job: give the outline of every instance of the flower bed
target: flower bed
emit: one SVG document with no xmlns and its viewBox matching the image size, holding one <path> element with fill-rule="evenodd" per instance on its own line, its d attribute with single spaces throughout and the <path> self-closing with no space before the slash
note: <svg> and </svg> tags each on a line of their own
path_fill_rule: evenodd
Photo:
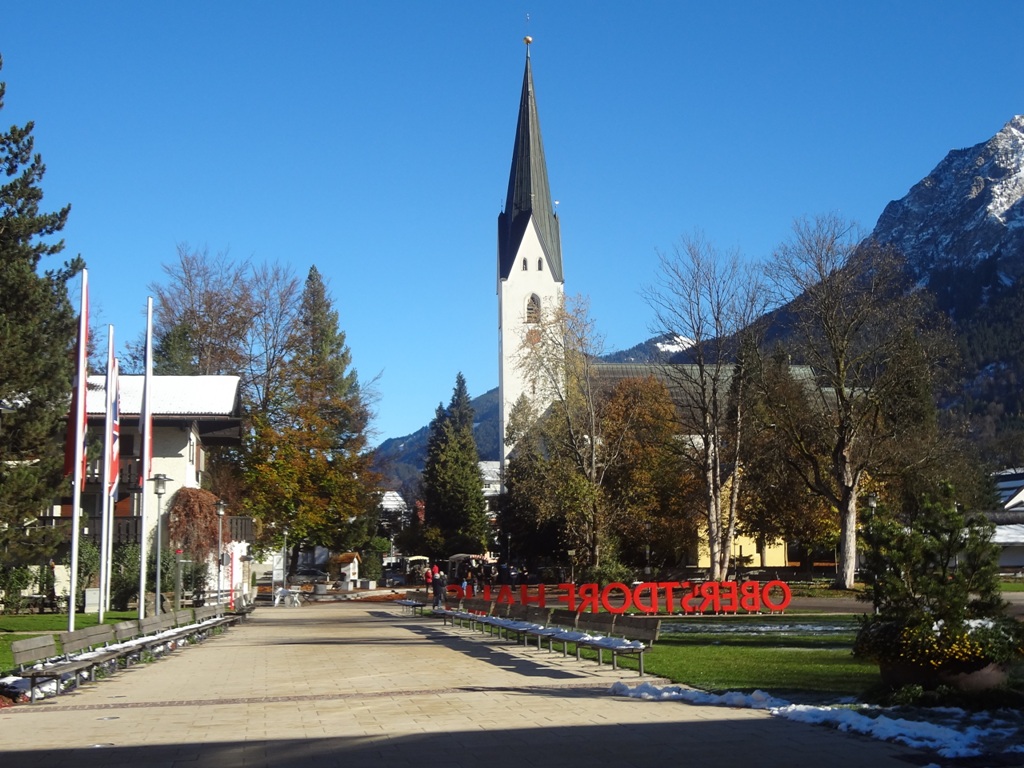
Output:
<svg viewBox="0 0 1024 768">
<path fill-rule="evenodd" d="M 1015 620 L 981 619 L 969 620 L 958 626 L 923 620 L 901 622 L 873 617 L 865 621 L 854 645 L 854 654 L 860 658 L 878 661 L 883 682 L 893 689 L 908 685 L 919 685 L 928 690 L 945 685 L 964 690 L 980 690 L 1005 684 L 1007 680 L 1006 663 L 1021 656 L 1024 629 Z"/>
</svg>

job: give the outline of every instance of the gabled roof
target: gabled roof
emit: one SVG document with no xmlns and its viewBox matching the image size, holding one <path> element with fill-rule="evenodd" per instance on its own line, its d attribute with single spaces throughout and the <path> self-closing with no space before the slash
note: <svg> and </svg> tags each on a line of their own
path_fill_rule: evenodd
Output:
<svg viewBox="0 0 1024 768">
<path fill-rule="evenodd" d="M 513 267 L 529 221 L 533 219 L 552 277 L 559 283 L 564 282 L 560 246 L 559 223 L 552 204 L 534 90 L 528 42 L 520 105 L 505 209 L 498 219 L 499 276 L 503 279 L 508 277 Z"/>
<path fill-rule="evenodd" d="M 240 377 L 236 376 L 152 376 L 152 412 L 155 425 L 194 423 L 202 441 L 207 446 L 229 446 L 241 443 Z M 138 375 L 120 375 L 119 380 L 119 412 L 124 424 L 124 417 L 129 417 L 128 421 L 140 420 L 144 376 Z M 95 423 L 103 418 L 106 412 L 106 400 L 105 375 L 88 376 L 86 402 L 87 416 Z"/>
<path fill-rule="evenodd" d="M 1011 468 L 994 473 L 996 491 L 1002 508 L 1008 510 L 1016 508 L 1024 508 L 1024 468 Z"/>
<path fill-rule="evenodd" d="M 155 416 L 187 416 L 194 417 L 213 416 L 236 417 L 240 415 L 239 385 L 241 379 L 237 376 L 152 376 L 152 411 Z M 140 375 L 120 375 L 119 380 L 120 410 L 121 415 L 137 415 L 141 413 L 144 377 Z M 87 413 L 91 416 L 102 416 L 106 409 L 105 375 L 89 376 L 86 403 Z"/>
<path fill-rule="evenodd" d="M 640 363 L 616 363 L 596 362 L 593 366 L 594 375 L 598 382 L 610 389 L 624 380 L 653 378 L 666 386 L 671 396 L 678 404 L 691 401 L 696 384 L 702 379 L 699 366 L 692 364 Z M 814 380 L 812 369 L 808 366 L 790 365 L 790 373 L 796 380 L 811 384 Z M 733 365 L 725 364 L 719 384 L 719 390 L 723 395 L 728 392 L 733 372 Z"/>
<path fill-rule="evenodd" d="M 381 509 L 388 512 L 394 512 L 399 511 L 403 512 L 407 511 L 407 504 L 399 493 L 390 490 L 384 492 L 381 497 L 380 506 Z"/>
<path fill-rule="evenodd" d="M 1024 545 L 1024 524 L 1005 524 L 1003 525 L 997 525 L 993 534 L 992 542 L 998 544 L 1005 546 L 1014 545 Z"/>
</svg>

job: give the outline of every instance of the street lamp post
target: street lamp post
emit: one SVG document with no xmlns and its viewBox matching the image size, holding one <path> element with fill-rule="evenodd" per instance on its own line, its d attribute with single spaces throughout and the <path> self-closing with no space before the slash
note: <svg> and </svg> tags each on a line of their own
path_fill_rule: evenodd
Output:
<svg viewBox="0 0 1024 768">
<path fill-rule="evenodd" d="M 869 511 L 867 526 L 867 532 L 871 557 L 873 614 L 877 614 L 879 607 L 878 571 L 880 567 L 879 556 L 875 534 L 875 517 L 878 501 L 877 493 L 872 492 L 867 495 L 866 501 Z"/>
<path fill-rule="evenodd" d="M 155 610 L 155 615 L 159 615 L 161 611 L 161 561 L 162 535 L 161 530 L 162 526 L 163 504 L 162 499 L 166 491 L 166 485 L 169 478 L 164 474 L 160 473 L 154 475 L 152 479 L 154 483 L 154 491 L 158 499 L 158 509 L 155 540 L 156 558 Z M 145 599 L 145 596 L 140 596 L 140 599 Z"/>
<path fill-rule="evenodd" d="M 287 535 L 288 531 L 286 527 L 283 532 L 284 541 L 283 550 L 282 586 L 286 589 L 288 588 L 288 583 L 287 579 L 288 571 L 288 554 Z"/>
<path fill-rule="evenodd" d="M 222 498 L 216 504 L 216 511 L 218 518 L 218 539 L 217 562 L 217 589 L 216 604 L 219 608 L 221 601 L 222 560 L 223 542 L 223 521 L 226 509 L 226 504 Z"/>
</svg>

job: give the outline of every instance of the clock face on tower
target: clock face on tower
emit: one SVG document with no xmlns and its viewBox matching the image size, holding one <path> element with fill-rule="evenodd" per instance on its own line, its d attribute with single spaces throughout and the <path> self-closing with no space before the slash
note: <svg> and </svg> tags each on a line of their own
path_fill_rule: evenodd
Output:
<svg viewBox="0 0 1024 768">
<path fill-rule="evenodd" d="M 532 345 L 536 345 L 540 343 L 541 339 L 541 334 L 539 330 L 535 328 L 532 328 L 527 331 L 526 337 L 526 342 Z"/>
</svg>

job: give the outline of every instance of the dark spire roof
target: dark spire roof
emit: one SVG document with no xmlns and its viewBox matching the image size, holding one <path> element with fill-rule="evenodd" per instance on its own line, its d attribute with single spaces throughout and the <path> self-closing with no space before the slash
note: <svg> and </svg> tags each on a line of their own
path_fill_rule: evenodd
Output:
<svg viewBox="0 0 1024 768">
<path fill-rule="evenodd" d="M 563 282 L 559 229 L 559 224 L 552 205 L 534 90 L 528 40 L 527 56 L 506 202 L 504 212 L 500 214 L 498 224 L 500 278 L 507 278 L 513 266 L 528 223 L 532 215 L 551 274 L 556 281 Z"/>
</svg>

